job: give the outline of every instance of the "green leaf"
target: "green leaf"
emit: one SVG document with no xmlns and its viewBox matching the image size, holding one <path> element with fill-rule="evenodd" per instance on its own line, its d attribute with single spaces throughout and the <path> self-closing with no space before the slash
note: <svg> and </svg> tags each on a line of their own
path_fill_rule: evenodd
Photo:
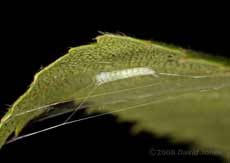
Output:
<svg viewBox="0 0 230 163">
<path fill-rule="evenodd" d="M 175 142 L 180 141 L 192 141 L 201 149 L 208 149 L 220 151 L 226 158 L 230 156 L 230 129 L 230 122 L 229 118 L 230 114 L 229 102 L 230 96 L 230 60 L 224 58 L 211 56 L 154 42 L 140 40 L 124 36 L 105 34 L 96 38 L 97 42 L 93 44 L 78 47 L 70 49 L 68 53 L 35 75 L 34 80 L 28 90 L 15 102 L 10 110 L 2 119 L 0 125 L 0 147 L 2 147 L 9 136 L 13 133 L 17 136 L 24 127 L 32 120 L 47 112 L 47 110 L 50 106 L 68 101 L 74 101 L 81 105 L 73 111 L 75 111 L 88 102 L 89 106 L 88 113 L 100 112 L 119 115 L 121 121 L 125 120 L 137 122 L 133 130 L 134 134 L 144 130 L 161 135 L 170 135 Z M 58 110 L 55 114 L 64 112 L 64 110 Z M 71 120 L 72 116 L 70 116 L 65 123 Z"/>
</svg>

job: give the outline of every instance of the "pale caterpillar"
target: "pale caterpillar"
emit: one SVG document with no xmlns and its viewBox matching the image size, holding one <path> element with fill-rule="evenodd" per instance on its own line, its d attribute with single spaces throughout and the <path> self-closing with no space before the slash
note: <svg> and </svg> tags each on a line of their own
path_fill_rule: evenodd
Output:
<svg viewBox="0 0 230 163">
<path fill-rule="evenodd" d="M 155 77 L 159 77 L 155 74 L 157 73 L 152 69 L 144 67 L 140 67 L 138 68 L 132 68 L 120 70 L 108 72 L 102 72 L 96 75 L 96 84 L 99 85 L 109 82 L 110 82 L 123 79 L 134 77 L 141 76 L 149 75 L 153 75 Z"/>
</svg>

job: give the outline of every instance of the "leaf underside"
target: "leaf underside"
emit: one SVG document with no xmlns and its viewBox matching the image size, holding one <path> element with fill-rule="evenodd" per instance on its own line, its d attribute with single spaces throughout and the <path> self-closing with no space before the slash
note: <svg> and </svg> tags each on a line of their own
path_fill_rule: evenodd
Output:
<svg viewBox="0 0 230 163">
<path fill-rule="evenodd" d="M 70 49 L 68 53 L 36 74 L 30 88 L 13 105 L 7 114 L 2 118 L 0 126 L 0 147 L 3 146 L 8 137 L 14 132 L 17 136 L 24 127 L 32 120 L 46 112 L 47 106 L 67 101 L 75 101 L 79 104 L 83 104 L 88 103 L 88 112 L 93 113 L 98 111 L 117 115 L 121 121 L 135 121 L 136 125 L 133 129 L 133 134 L 144 130 L 160 135 L 170 135 L 175 142 L 186 141 L 190 141 L 194 142 L 196 148 L 216 150 L 226 157 L 230 157 L 230 122 L 229 118 L 230 114 L 229 102 L 230 96 L 230 61 L 227 59 L 201 54 L 186 50 L 148 41 L 144 41 L 124 36 L 106 34 L 96 38 L 97 42 L 92 44 L 78 47 Z M 64 110 L 59 110 L 58 114 Z"/>
</svg>

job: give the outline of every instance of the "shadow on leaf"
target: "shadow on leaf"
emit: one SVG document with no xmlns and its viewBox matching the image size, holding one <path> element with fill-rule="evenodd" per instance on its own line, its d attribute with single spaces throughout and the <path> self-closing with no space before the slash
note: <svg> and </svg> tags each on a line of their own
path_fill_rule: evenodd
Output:
<svg viewBox="0 0 230 163">
<path fill-rule="evenodd" d="M 139 160 L 143 162 L 157 162 L 180 161 L 190 161 L 225 162 L 220 156 L 210 155 L 179 155 L 177 151 L 189 152 L 193 146 L 192 142 L 176 143 L 172 143 L 170 136 L 159 137 L 159 136 L 143 131 L 135 135 L 131 134 L 131 129 L 135 124 L 135 122 L 118 122 L 118 118 L 114 115 L 107 115 L 104 116 L 71 124 L 42 133 L 8 144 L 1 150 L 0 155 L 1 160 L 14 161 L 20 162 L 21 161 L 39 161 L 37 160 L 45 161 L 50 160 L 55 161 L 63 159 L 67 162 L 74 160 L 74 162 L 87 161 L 102 161 L 100 160 L 109 161 L 124 161 L 128 159 L 130 162 Z M 24 134 L 39 130 L 49 126 L 57 124 L 57 122 L 61 123 L 66 117 L 66 114 L 37 123 L 31 124 L 21 133 Z M 101 114 L 100 112 L 90 115 L 86 114 L 87 107 L 76 112 L 75 119 L 76 118 Z M 53 107 L 59 109 L 63 107 L 68 108 L 77 107 L 74 103 L 68 102 L 70 103 L 60 104 Z"/>
</svg>

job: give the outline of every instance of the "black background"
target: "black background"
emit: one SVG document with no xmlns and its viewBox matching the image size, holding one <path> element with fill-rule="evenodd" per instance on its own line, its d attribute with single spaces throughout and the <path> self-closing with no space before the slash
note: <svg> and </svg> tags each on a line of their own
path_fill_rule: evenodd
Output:
<svg viewBox="0 0 230 163">
<path fill-rule="evenodd" d="M 162 5 L 152 4 L 143 7 L 138 5 L 136 6 L 111 3 L 104 7 L 99 8 L 90 3 L 90 6 L 76 5 L 69 4 L 57 7 L 53 3 L 52 5 L 40 4 L 27 4 L 22 8 L 16 4 L 12 5 L 2 6 L 1 21 L 1 32 L 0 71 L 1 75 L 0 94 L 0 116 L 2 116 L 8 107 L 26 90 L 33 79 L 33 75 L 42 67 L 46 66 L 67 52 L 69 48 L 93 42 L 93 39 L 100 33 L 97 31 L 109 32 L 114 33 L 121 32 L 127 35 L 143 39 L 154 40 L 169 43 L 183 47 L 218 55 L 230 57 L 229 52 L 229 35 L 228 14 L 226 9 L 217 5 L 211 7 L 207 4 L 201 6 L 197 4 L 193 6 L 189 4 L 175 7 L 167 3 Z M 20 159 L 25 160 L 29 160 L 27 153 L 31 152 L 32 159 L 36 158 L 41 160 L 52 159 L 57 160 L 61 158 L 68 160 L 73 159 L 76 161 L 82 159 L 90 159 L 94 160 L 107 159 L 121 159 L 125 156 L 132 160 L 148 158 L 151 161 L 167 158 L 154 158 L 148 154 L 148 149 L 154 146 L 182 148 L 187 149 L 191 144 L 170 144 L 168 138 L 157 138 L 156 136 L 143 133 L 135 137 L 130 136 L 129 129 L 133 124 L 129 122 L 122 124 L 118 124 L 116 117 L 108 116 L 107 117 L 80 123 L 49 132 L 7 145 L 1 152 L 1 158 L 11 156 L 10 159 L 15 160 Z M 201 159 L 218 160 L 219 158 L 212 156 L 208 156 L 203 159 L 203 156 L 189 159 Z M 179 160 L 185 158 L 172 158 Z"/>
</svg>

